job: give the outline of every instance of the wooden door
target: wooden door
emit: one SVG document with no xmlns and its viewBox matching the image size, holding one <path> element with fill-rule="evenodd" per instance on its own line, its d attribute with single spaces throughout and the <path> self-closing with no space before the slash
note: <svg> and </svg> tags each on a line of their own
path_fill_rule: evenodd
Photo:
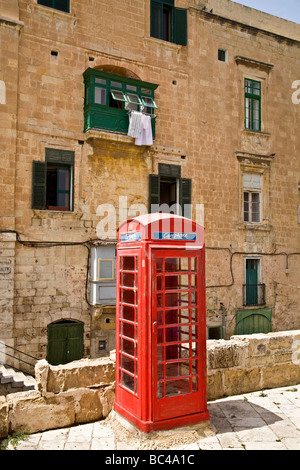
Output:
<svg viewBox="0 0 300 470">
<path fill-rule="evenodd" d="M 83 335 L 84 327 L 83 323 L 71 322 L 59 322 L 48 325 L 48 338 L 47 361 L 52 365 L 65 364 L 72 361 L 81 359 L 83 356 Z"/>
</svg>

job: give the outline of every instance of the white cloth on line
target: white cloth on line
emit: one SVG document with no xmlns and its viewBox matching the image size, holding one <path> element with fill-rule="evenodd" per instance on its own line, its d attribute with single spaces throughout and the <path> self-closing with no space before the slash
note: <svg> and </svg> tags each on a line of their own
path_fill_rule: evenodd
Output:
<svg viewBox="0 0 300 470">
<path fill-rule="evenodd" d="M 151 116 L 142 114 L 141 124 L 139 130 L 138 136 L 137 136 L 135 141 L 135 145 L 153 145 L 152 125 L 151 124 Z"/>
<path fill-rule="evenodd" d="M 137 138 L 139 135 L 142 122 L 143 115 L 141 112 L 133 111 L 130 114 L 129 121 L 128 136 L 135 138 Z"/>
</svg>

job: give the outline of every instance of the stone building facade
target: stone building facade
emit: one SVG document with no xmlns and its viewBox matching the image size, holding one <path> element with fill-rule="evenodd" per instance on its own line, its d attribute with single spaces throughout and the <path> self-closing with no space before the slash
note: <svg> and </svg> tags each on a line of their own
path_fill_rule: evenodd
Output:
<svg viewBox="0 0 300 470">
<path fill-rule="evenodd" d="M 300 329 L 299 227 L 300 135 L 300 26 L 225 0 L 116 0 L 0 0 L 0 121 L 1 133 L 0 166 L 1 209 L 0 216 L 0 341 L 39 358 L 48 358 L 53 364 L 83 357 L 100 357 L 115 347 L 115 249 L 116 229 L 123 220 L 151 209 L 151 204 L 169 204 L 177 212 L 184 206 L 183 214 L 205 224 L 208 339 L 228 338 L 233 334 Z M 129 122 L 136 110 L 146 116 L 144 129 L 152 132 L 141 145 L 128 133 Z"/>
</svg>

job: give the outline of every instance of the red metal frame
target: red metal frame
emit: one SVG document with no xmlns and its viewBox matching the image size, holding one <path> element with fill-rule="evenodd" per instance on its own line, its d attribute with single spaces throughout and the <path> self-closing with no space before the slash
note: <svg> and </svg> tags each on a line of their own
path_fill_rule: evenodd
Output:
<svg viewBox="0 0 300 470">
<path fill-rule="evenodd" d="M 205 301 L 205 251 L 203 235 L 204 228 L 192 221 L 178 216 L 162 214 L 150 214 L 127 221 L 119 227 L 117 253 L 117 316 L 116 339 L 116 395 L 114 409 L 144 432 L 171 428 L 209 420 L 206 397 L 206 324 Z"/>
</svg>

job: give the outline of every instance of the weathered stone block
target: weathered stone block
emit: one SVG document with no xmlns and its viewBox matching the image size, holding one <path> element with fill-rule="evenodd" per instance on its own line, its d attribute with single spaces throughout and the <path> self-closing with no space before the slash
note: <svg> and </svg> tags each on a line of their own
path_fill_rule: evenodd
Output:
<svg viewBox="0 0 300 470">
<path fill-rule="evenodd" d="M 7 436 L 8 434 L 8 404 L 5 398 L 6 397 L 0 397 L 0 438 L 3 438 Z"/>
<path fill-rule="evenodd" d="M 208 341 L 207 346 L 207 359 L 208 367 L 211 369 L 227 368 L 232 367 L 241 366 L 243 360 L 246 356 L 247 352 L 247 344 L 240 341 L 231 341 L 220 340 L 218 341 Z"/>
<path fill-rule="evenodd" d="M 287 363 L 285 364 L 281 364 L 275 365 L 268 367 L 262 368 L 262 388 L 265 389 L 298 384 L 300 381 L 300 367 L 296 364 Z"/>
<path fill-rule="evenodd" d="M 293 338 L 292 336 L 285 336 L 281 334 L 283 333 L 272 333 L 268 335 L 269 337 L 269 348 L 270 350 L 283 349 L 287 349 L 291 350 Z"/>
<path fill-rule="evenodd" d="M 220 371 L 216 371 L 207 376 L 207 399 L 210 400 L 214 400 L 224 396 L 223 389 L 222 378 L 222 374 Z"/>
<path fill-rule="evenodd" d="M 102 414 L 103 406 L 102 408 L 101 398 L 102 390 L 96 390 L 84 389 L 80 388 L 72 391 L 72 395 L 74 400 L 75 406 L 75 420 L 76 424 L 82 423 L 86 423 L 91 422 L 102 419 Z"/>
<path fill-rule="evenodd" d="M 100 399 L 102 406 L 103 419 L 104 417 L 105 419 L 113 408 L 113 406 L 115 399 L 115 387 L 113 384 L 112 386 L 106 387 L 103 390 L 100 396 Z"/>
<path fill-rule="evenodd" d="M 75 423 L 75 413 L 74 398 L 71 396 L 56 396 L 49 398 L 41 397 L 39 393 L 35 392 L 23 392 L 16 394 L 7 395 L 7 400 L 9 404 L 9 431 L 13 433 L 22 430 L 28 433 L 33 433 L 50 429 L 60 428 L 70 426 Z"/>
<path fill-rule="evenodd" d="M 271 354 L 268 347 L 269 339 L 268 335 L 264 334 L 251 334 L 253 335 L 238 336 L 234 336 L 230 338 L 233 339 L 247 343 L 249 348 L 249 357 L 264 356 Z"/>
<path fill-rule="evenodd" d="M 251 370 L 247 370 L 231 369 L 224 371 L 223 375 L 224 385 L 224 391 L 226 396 L 237 395 L 244 393 L 248 393 L 249 391 L 253 391 L 260 390 L 260 385 L 261 377 L 260 368 L 256 368 Z"/>
<path fill-rule="evenodd" d="M 63 366 L 51 366 L 44 360 L 39 362 L 36 367 L 36 375 L 39 389 L 41 390 L 42 394 L 52 393 L 56 394 L 62 392 L 72 389 L 78 388 L 95 387 L 100 387 L 105 385 L 109 385 L 115 381 L 115 363 L 107 358 L 101 358 L 97 359 L 86 359 L 72 362 Z"/>
</svg>

